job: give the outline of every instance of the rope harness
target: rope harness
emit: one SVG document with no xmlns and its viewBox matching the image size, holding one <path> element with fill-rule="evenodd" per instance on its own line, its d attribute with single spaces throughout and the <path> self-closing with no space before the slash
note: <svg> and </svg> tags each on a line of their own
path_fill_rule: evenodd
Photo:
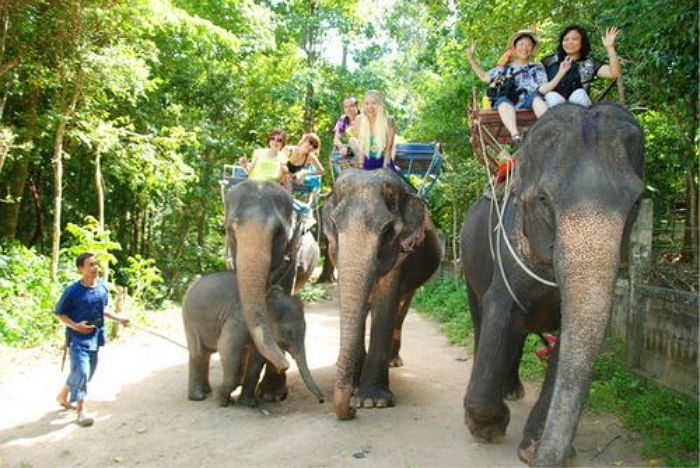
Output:
<svg viewBox="0 0 700 468">
<path fill-rule="evenodd" d="M 493 229 L 496 240 L 496 245 L 494 249 L 493 235 L 489 234 L 489 247 L 492 260 L 496 260 L 499 272 L 504 282 L 506 288 L 514 301 L 524 313 L 526 309 L 515 293 L 506 274 L 501 253 L 501 238 L 511 256 L 523 271 L 529 276 L 539 282 L 547 286 L 554 287 L 558 287 L 556 283 L 543 278 L 530 269 L 519 256 L 513 247 L 511 243 L 503 223 L 503 219 L 510 200 L 510 195 L 512 183 L 511 170 L 505 171 L 504 192 L 502 206 L 499 205 L 494 178 L 489 177 L 489 182 L 491 201 L 489 209 L 489 225 L 493 224 L 493 214 L 496 213 L 497 220 Z M 483 155 L 485 166 L 488 167 L 488 160 Z M 482 136 L 480 145 L 485 146 Z"/>
</svg>

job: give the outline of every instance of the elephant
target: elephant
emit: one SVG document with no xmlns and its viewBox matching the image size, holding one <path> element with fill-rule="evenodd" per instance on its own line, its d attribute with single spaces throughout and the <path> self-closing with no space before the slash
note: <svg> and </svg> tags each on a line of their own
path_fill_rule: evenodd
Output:
<svg viewBox="0 0 700 468">
<path fill-rule="evenodd" d="M 293 290 L 295 294 L 299 293 L 310 278 L 312 274 L 320 256 L 320 249 L 318 244 L 310 231 L 306 231 L 301 235 L 300 244 L 296 256 L 296 278 Z"/>
<path fill-rule="evenodd" d="M 549 360 L 549 366 L 540 395 L 528 418 L 518 450 L 519 459 L 533 465 L 564 465 L 574 456 L 572 443 L 591 380 L 594 360 L 602 343 L 610 312 L 622 244 L 636 215 L 644 187 L 644 137 L 640 127 L 628 111 L 616 104 L 601 104 L 588 108 L 572 104 L 563 104 L 548 111 L 531 129 L 520 149 L 511 184 L 500 201 L 495 195 L 481 197 L 468 209 L 461 233 L 462 260 L 467 286 L 467 296 L 475 331 L 475 354 L 471 376 L 464 399 L 465 421 L 472 435 L 481 440 L 497 441 L 504 435 L 509 421 L 509 411 L 503 397 L 521 397 L 524 390 L 517 374 L 526 334 L 559 331 L 559 339 Z"/>
<path fill-rule="evenodd" d="M 230 394 L 242 383 L 240 402 L 248 406 L 255 406 L 257 402 L 255 393 L 264 360 L 253 344 L 249 330 L 242 315 L 241 299 L 237 288 L 232 286 L 236 283 L 236 271 L 227 271 L 201 276 L 190 286 L 184 298 L 182 312 L 189 353 L 188 398 L 196 401 L 204 399 L 211 390 L 208 377 L 211 353 L 219 352 L 223 376 L 222 383 L 215 396 L 221 407 L 230 404 Z M 314 381 L 308 368 L 304 344 L 305 328 L 303 305 L 298 299 L 290 296 L 279 287 L 275 286 L 269 289 L 265 299 L 275 334 L 275 342 L 282 349 L 290 353 L 297 363 L 300 374 L 306 386 L 319 400 L 323 402 L 323 394 Z"/>
<path fill-rule="evenodd" d="M 366 171 L 352 168 L 345 171 L 335 182 L 332 194 L 326 200 L 323 211 L 323 228 L 329 243 L 329 255 L 338 272 L 340 311 L 340 346 L 334 395 L 334 406 L 337 418 L 342 420 L 354 418 L 358 407 L 385 407 L 394 405 L 394 398 L 389 386 L 389 368 L 391 364 L 400 364 L 401 328 L 415 290 L 430 278 L 437 269 L 442 255 L 441 245 L 425 204 L 397 174 L 389 169 Z M 365 326 L 367 314 L 371 310 L 371 325 L 369 349 L 365 351 Z"/>
<path fill-rule="evenodd" d="M 295 277 L 297 272 L 296 255 L 310 240 L 302 234 L 304 220 L 294 212 L 292 197 L 282 186 L 274 182 L 257 182 L 245 180 L 230 188 L 225 197 L 225 228 L 227 239 L 228 256 L 234 270 L 238 272 L 236 283 L 230 286 L 237 288 L 240 299 L 242 314 L 257 349 L 268 362 L 262 386 L 266 389 L 266 399 L 280 400 L 287 392 L 284 372 L 289 365 L 275 340 L 271 324 L 269 323 L 265 298 L 270 285 L 277 285 L 290 294 L 295 287 Z"/>
</svg>

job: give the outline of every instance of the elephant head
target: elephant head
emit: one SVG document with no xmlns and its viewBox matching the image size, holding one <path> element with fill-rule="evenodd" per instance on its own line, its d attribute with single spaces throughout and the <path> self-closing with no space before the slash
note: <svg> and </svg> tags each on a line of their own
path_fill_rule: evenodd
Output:
<svg viewBox="0 0 700 468">
<path fill-rule="evenodd" d="M 315 395 L 319 402 L 323 402 L 324 395 L 313 379 L 309 370 L 306 357 L 304 339 L 306 330 L 305 325 L 303 306 L 301 301 L 285 292 L 279 287 L 273 287 L 268 291 L 267 302 L 268 306 L 276 315 L 276 341 L 284 351 L 289 352 L 296 362 L 298 369 L 303 381 L 310 392 Z"/>
<path fill-rule="evenodd" d="M 228 244 L 237 276 L 237 283 L 243 315 L 253 340 L 260 353 L 280 371 L 286 370 L 289 366 L 283 352 L 275 341 L 268 308 L 265 300 L 268 288 L 271 284 L 278 284 L 286 291 L 291 291 L 294 281 L 295 269 L 293 263 L 298 236 L 293 224 L 293 212 L 291 196 L 278 184 L 269 182 L 261 183 L 245 181 L 236 185 L 227 193 L 225 201 L 225 226 Z"/>
<path fill-rule="evenodd" d="M 624 231 L 636 215 L 636 207 L 643 191 L 643 136 L 640 128 L 628 112 L 616 105 L 602 105 L 587 109 L 572 105 L 563 105 L 547 113 L 532 129 L 522 150 L 513 195 L 516 208 L 515 224 L 519 226 L 526 256 L 533 263 L 549 265 L 560 291 L 561 336 L 557 371 L 548 413 L 533 462 L 537 464 L 558 465 L 565 463 L 568 449 L 574 436 L 592 375 L 594 360 L 603 339 L 610 312 Z"/>
<path fill-rule="evenodd" d="M 349 169 L 335 182 L 333 194 L 325 203 L 323 214 L 323 227 L 329 243 L 329 254 L 338 270 L 340 313 L 340 349 L 337 364 L 337 376 L 334 397 L 337 416 L 341 419 L 351 418 L 355 414 L 349 403 L 354 388 L 357 384 L 364 359 L 365 319 L 371 302 L 373 309 L 391 309 L 401 293 L 399 280 L 400 266 L 417 246 L 421 245 L 426 235 L 426 228 L 431 225 L 425 205 L 396 174 L 386 169 L 366 171 Z M 377 353 L 377 360 L 388 360 L 386 343 L 374 344 L 383 349 Z M 370 355 L 374 345 L 370 342 Z"/>
</svg>

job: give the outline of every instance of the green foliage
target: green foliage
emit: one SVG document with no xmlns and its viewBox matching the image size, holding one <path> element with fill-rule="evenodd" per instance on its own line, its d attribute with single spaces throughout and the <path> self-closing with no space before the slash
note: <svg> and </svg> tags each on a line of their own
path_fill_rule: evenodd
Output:
<svg viewBox="0 0 700 468">
<path fill-rule="evenodd" d="M 145 259 L 138 254 L 134 257 L 130 256 L 127 260 L 128 266 L 121 269 L 122 273 L 126 275 L 126 283 L 133 299 L 147 307 L 158 305 L 163 298 L 163 291 L 156 286 L 164 282 L 160 271 L 155 265 L 155 259 Z"/>
<path fill-rule="evenodd" d="M 84 220 L 86 224 L 79 226 L 69 222 L 66 227 L 66 231 L 72 236 L 73 242 L 71 246 L 66 248 L 61 251 L 61 255 L 67 257 L 67 261 L 74 260 L 81 254 L 86 252 L 90 252 L 94 254 L 99 266 L 103 271 L 108 270 L 110 264 L 116 263 L 117 259 L 110 251 L 115 250 L 120 250 L 122 246 L 110 239 L 111 231 L 101 230 L 99 223 L 93 216 L 86 216 Z"/>
<path fill-rule="evenodd" d="M 625 425 L 639 432 L 644 440 L 644 454 L 649 457 L 664 459 L 665 466 L 697 466 L 698 454 L 698 432 L 699 409 L 697 400 L 656 385 L 633 373 L 622 363 L 621 343 L 613 343 L 610 350 L 600 355 L 596 361 L 594 380 L 591 384 L 587 406 L 588 410 L 616 414 Z"/>
<path fill-rule="evenodd" d="M 425 314 L 441 323 L 450 343 L 462 346 L 466 346 L 468 350 L 473 351 L 473 327 L 466 300 L 466 291 L 463 283 L 450 280 L 442 280 L 428 283 L 421 287 L 413 298 L 412 305 Z"/>
<path fill-rule="evenodd" d="M 69 262 L 61 264 L 58 274 L 59 281 L 55 283 L 50 281 L 50 259 L 37 254 L 35 251 L 20 244 L 0 245 L 0 341 L 11 346 L 24 347 L 32 347 L 45 342 L 48 339 L 58 339 L 59 323 L 54 316 L 53 309 L 61 293 L 61 285 L 68 283 L 71 276 L 75 276 L 75 266 Z"/>
<path fill-rule="evenodd" d="M 313 283 L 307 282 L 299 293 L 299 298 L 305 303 L 315 303 L 330 300 L 333 294 L 333 285 L 326 283 Z"/>
</svg>

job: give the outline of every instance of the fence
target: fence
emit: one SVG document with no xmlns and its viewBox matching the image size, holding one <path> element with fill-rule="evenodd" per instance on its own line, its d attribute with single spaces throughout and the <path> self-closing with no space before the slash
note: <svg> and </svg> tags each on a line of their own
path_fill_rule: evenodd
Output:
<svg viewBox="0 0 700 468">
<path fill-rule="evenodd" d="M 625 343 L 628 365 L 634 370 L 670 388 L 697 397 L 698 393 L 698 293 L 693 287 L 697 282 L 697 268 L 693 268 L 691 281 L 685 281 L 688 290 L 650 285 L 650 280 L 655 269 L 653 242 L 653 206 L 651 200 L 644 200 L 641 205 L 639 215 L 630 235 L 627 270 L 617 280 L 609 333 Z"/>
</svg>

